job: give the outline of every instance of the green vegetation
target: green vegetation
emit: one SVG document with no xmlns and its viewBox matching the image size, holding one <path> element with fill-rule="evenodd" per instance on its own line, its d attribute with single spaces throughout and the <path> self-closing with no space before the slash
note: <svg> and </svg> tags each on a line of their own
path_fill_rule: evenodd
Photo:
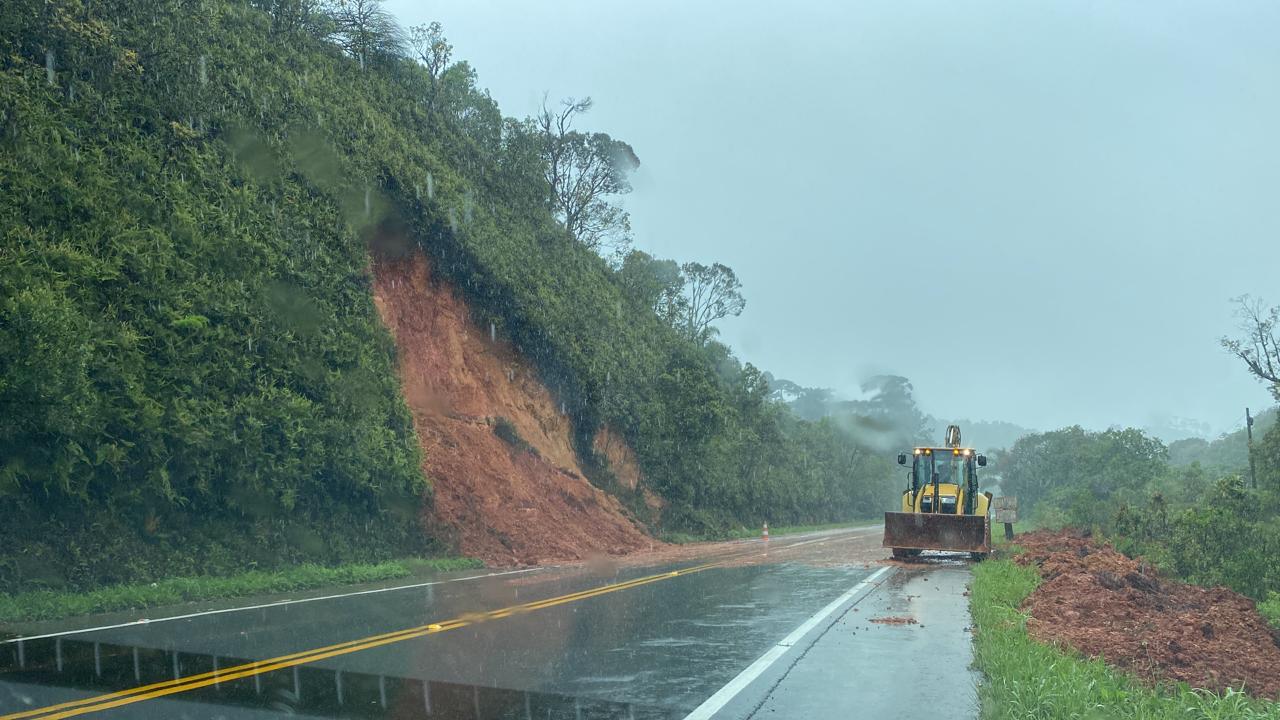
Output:
<svg viewBox="0 0 1280 720">
<path fill-rule="evenodd" d="M 395 374 L 395 352 L 369 297 L 371 259 L 421 250 L 467 298 L 479 323 L 492 326 L 531 360 L 571 417 L 585 467 L 597 468 L 590 442 L 602 425 L 614 428 L 633 446 L 649 487 L 667 500 L 664 529 L 701 533 L 760 522 L 811 523 L 873 514 L 892 500 L 895 484 L 886 453 L 867 451 L 848 422 L 800 420 L 772 399 L 764 376 L 714 339 L 713 320 L 739 312 L 744 302 L 731 269 L 686 262 L 672 278 L 665 263 L 608 261 L 596 249 L 625 246 L 626 216 L 603 195 L 574 196 L 575 181 L 621 194 L 638 159 L 626 143 L 571 128 L 591 104 L 568 103 L 567 125 L 505 117 L 435 24 L 405 34 L 371 1 L 372 16 L 322 10 L 313 2 L 16 0 L 0 11 L 0 379 L 0 499 L 8 511 L 0 532 L 0 591 L 69 590 L 314 562 L 328 565 L 390 559 L 431 549 L 419 519 L 431 494 Z M 670 312 L 658 313 L 653 288 L 670 300 Z"/>
<path fill-rule="evenodd" d="M 1268 600 L 1258 603 L 1258 610 L 1268 621 L 1274 627 L 1280 629 L 1280 593 L 1274 592 L 1269 593 Z"/>
<path fill-rule="evenodd" d="M 1239 692 L 1221 694 L 1191 689 L 1182 684 L 1149 688 L 1127 675 L 1108 667 L 1103 661 L 1069 654 L 1030 639 L 1025 630 L 1026 616 L 1018 609 L 1024 599 L 1036 588 L 1040 580 L 1035 568 L 1021 567 L 1009 560 L 993 560 L 974 566 L 970 601 L 975 627 L 975 665 L 986 676 L 979 689 L 983 718 L 1021 720 L 1027 718 L 1077 720 L 1091 718 L 1175 718 L 1185 720 L 1280 718 L 1280 704 L 1250 699 Z"/>
<path fill-rule="evenodd" d="M 278 112 L 256 129 L 251 123 L 286 96 L 279 63 L 306 58 L 273 57 L 267 28 L 256 11 L 234 4 L 94 3 L 9 2 L 0 16 L 0 238 L 0 499 L 6 509 L 0 540 L 9 550 L 0 560 L 0 590 L 74 588 L 314 561 L 327 564 L 387 559 L 427 549 L 417 518 L 426 489 L 412 425 L 394 374 L 395 350 L 371 302 L 357 199 L 327 193 L 322 146 L 302 148 L 307 135 L 297 128 L 290 136 L 297 152 L 308 151 L 309 172 L 278 172 L 263 131 L 282 141 L 287 126 Z"/>
<path fill-rule="evenodd" d="M 1243 427 L 1211 441 L 1198 438 L 1191 438 L 1174 441 L 1168 447 L 1170 464 L 1177 466 L 1189 466 L 1196 462 L 1211 472 L 1234 472 L 1246 467 L 1248 463 L 1247 433 Z M 1277 408 L 1272 408 L 1259 412 L 1255 420 L 1254 432 L 1255 438 L 1262 438 L 1276 422 Z"/>
<path fill-rule="evenodd" d="M 278 571 L 253 571 L 222 577 L 204 576 L 166 579 L 154 583 L 117 585 L 81 593 L 36 591 L 12 595 L 0 594 L 0 623 L 45 621 L 104 612 L 141 609 L 187 602 L 299 591 L 339 585 L 374 582 L 423 574 L 430 571 L 441 572 L 480 568 L 484 564 L 472 558 L 441 557 L 437 558 L 411 558 L 371 564 L 354 564 L 329 567 L 305 564 Z"/>
<path fill-rule="evenodd" d="M 1170 575 L 1201 585 L 1226 585 L 1259 601 L 1280 590 L 1280 566 L 1273 561 L 1280 551 L 1280 435 L 1274 425 L 1254 447 L 1260 488 L 1248 487 L 1246 467 L 1215 475 L 1197 463 L 1182 467 L 1170 464 L 1164 445 L 1134 429 L 1089 432 L 1077 427 L 1026 436 L 999 457 L 1005 493 L 1018 496 L 1021 508 L 1035 524 L 1048 527 L 1071 526 L 1090 528 L 1111 538 L 1126 554 L 1142 554 Z"/>
</svg>

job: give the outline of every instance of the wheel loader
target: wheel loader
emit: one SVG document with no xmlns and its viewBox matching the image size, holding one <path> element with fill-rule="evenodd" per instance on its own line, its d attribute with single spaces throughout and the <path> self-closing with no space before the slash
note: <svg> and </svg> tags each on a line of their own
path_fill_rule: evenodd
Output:
<svg viewBox="0 0 1280 720">
<path fill-rule="evenodd" d="M 962 445 L 959 427 L 952 425 L 947 428 L 943 447 L 916 447 L 910 456 L 901 452 L 897 459 L 900 465 L 910 464 L 906 489 L 902 492 L 900 512 L 885 512 L 883 546 L 890 548 L 895 559 L 913 557 L 925 550 L 968 552 L 975 560 L 985 558 L 991 551 L 989 511 L 992 494 L 978 491 L 978 469 L 987 465 L 986 457 Z"/>
</svg>

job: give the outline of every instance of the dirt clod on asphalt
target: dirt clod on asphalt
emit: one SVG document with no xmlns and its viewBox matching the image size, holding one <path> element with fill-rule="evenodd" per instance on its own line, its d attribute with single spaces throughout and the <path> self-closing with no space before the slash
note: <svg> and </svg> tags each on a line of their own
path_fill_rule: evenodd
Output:
<svg viewBox="0 0 1280 720">
<path fill-rule="evenodd" d="M 1142 558 L 1129 558 L 1108 545 L 1070 531 L 1038 532 L 1022 535 L 1014 541 L 1025 549 L 1013 559 L 1020 564 L 1037 566 L 1045 582 L 1024 601 L 1022 609 L 1029 612 L 1028 631 L 1037 641 L 1066 644 L 1089 656 L 1100 657 L 1149 681 L 1173 680 L 1219 692 L 1242 687 L 1251 695 L 1280 699 L 1280 633 L 1271 630 L 1250 599 L 1223 587 L 1206 588 L 1164 579 Z"/>
<path fill-rule="evenodd" d="M 910 617 L 892 616 L 880 617 L 872 618 L 869 622 L 888 625 L 913 625 L 918 624 L 917 620 Z"/>
</svg>

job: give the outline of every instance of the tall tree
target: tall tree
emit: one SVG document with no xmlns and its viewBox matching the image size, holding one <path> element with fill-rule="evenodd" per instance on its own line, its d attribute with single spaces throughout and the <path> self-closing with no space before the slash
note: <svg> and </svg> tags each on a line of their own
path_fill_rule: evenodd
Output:
<svg viewBox="0 0 1280 720">
<path fill-rule="evenodd" d="M 683 264 L 682 269 L 685 280 L 685 303 L 682 329 L 690 339 L 702 343 L 709 339 L 714 331 L 712 323 L 729 316 L 739 316 L 745 307 L 745 300 L 741 293 L 741 283 L 732 269 L 719 263 L 706 266 L 696 262 Z"/>
<path fill-rule="evenodd" d="M 441 22 L 433 22 L 429 24 L 414 26 L 409 29 L 408 43 L 416 59 L 420 61 L 430 77 L 432 93 L 430 101 L 434 103 L 434 97 L 437 92 L 442 75 L 449 66 L 452 55 L 453 47 L 444 36 Z"/>
<path fill-rule="evenodd" d="M 571 237 L 596 252 L 609 246 L 621 253 L 630 242 L 629 213 L 611 202 L 611 197 L 628 193 L 633 189 L 628 177 L 641 164 L 631 146 L 604 133 L 583 133 L 573 129 L 574 118 L 592 108 L 591 98 L 579 100 L 570 98 L 563 101 L 558 111 L 545 106 L 534 122 L 543 138 L 545 171 L 551 190 L 552 209 Z"/>
<path fill-rule="evenodd" d="M 438 95 L 433 102 L 441 111 L 449 116 L 457 123 L 457 127 L 475 143 L 477 152 L 485 154 L 498 147 L 502 140 L 504 121 L 498 106 L 487 91 L 478 87 L 476 71 L 465 61 L 461 61 L 448 66 L 441 75 L 438 86 Z"/>
<path fill-rule="evenodd" d="M 635 250 L 627 254 L 617 272 L 616 278 L 626 294 L 668 324 L 675 325 L 683 314 L 686 303 L 683 293 L 685 280 L 680 267 L 674 260 L 661 260 L 641 251 Z"/>
<path fill-rule="evenodd" d="M 383 6 L 383 0 L 332 0 L 326 12 L 335 24 L 333 38 L 348 54 L 359 60 L 362 69 L 370 62 L 378 58 L 403 54 L 405 45 L 403 32 L 393 17 Z"/>
<path fill-rule="evenodd" d="M 271 15 L 273 32 L 291 32 L 298 31 L 311 32 L 326 25 L 323 0 L 254 0 L 251 4 Z"/>
<path fill-rule="evenodd" d="M 1274 397 L 1280 402 L 1280 338 L 1277 334 L 1277 327 L 1280 323 L 1280 307 L 1265 308 L 1264 303 L 1246 295 L 1237 299 L 1238 306 L 1237 313 L 1241 320 L 1242 339 L 1222 338 L 1221 343 L 1228 351 L 1240 358 L 1257 378 L 1269 384 L 1269 388 Z"/>
</svg>

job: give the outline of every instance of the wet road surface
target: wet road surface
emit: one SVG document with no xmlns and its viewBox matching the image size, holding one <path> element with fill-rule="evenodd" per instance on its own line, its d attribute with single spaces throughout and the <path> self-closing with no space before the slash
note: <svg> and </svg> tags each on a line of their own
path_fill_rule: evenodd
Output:
<svg viewBox="0 0 1280 720">
<path fill-rule="evenodd" d="M 644 561 L 600 562 L 409 588 L 49 636 L 62 628 L 18 628 L 27 638 L 0 644 L 0 717 L 255 718 L 289 714 L 314 717 L 476 718 L 567 717 L 685 717 L 779 643 L 881 568 L 878 527 L 688 549 Z M 775 712 L 789 701 L 787 688 L 808 675 L 813 661 L 786 661 L 770 669 L 790 668 L 790 681 L 773 683 L 768 673 L 741 697 L 761 696 L 751 708 L 773 707 L 773 717 L 817 717 L 812 713 Z M 850 597 L 805 635 L 806 648 L 816 659 L 848 623 Z M 848 666 L 847 654 L 869 660 L 868 673 L 876 672 L 872 646 L 851 635 L 828 662 Z M 884 581 L 860 590 L 860 604 L 902 571 L 883 572 Z M 900 591 L 894 601 L 928 614 L 927 604 Z M 882 627 L 881 644 L 896 642 L 891 633 L 921 628 Z M 875 692 L 885 687 L 882 677 L 870 675 Z M 798 690 L 823 705 L 822 694 Z M 928 576 L 933 570 L 912 570 L 907 575 Z"/>
<path fill-rule="evenodd" d="M 977 675 L 970 667 L 972 660 L 967 591 L 969 573 L 963 561 L 932 559 L 918 565 L 895 567 L 874 590 L 841 606 L 831 617 L 711 717 L 721 720 L 752 718 L 849 718 L 958 720 L 978 717 Z"/>
</svg>

